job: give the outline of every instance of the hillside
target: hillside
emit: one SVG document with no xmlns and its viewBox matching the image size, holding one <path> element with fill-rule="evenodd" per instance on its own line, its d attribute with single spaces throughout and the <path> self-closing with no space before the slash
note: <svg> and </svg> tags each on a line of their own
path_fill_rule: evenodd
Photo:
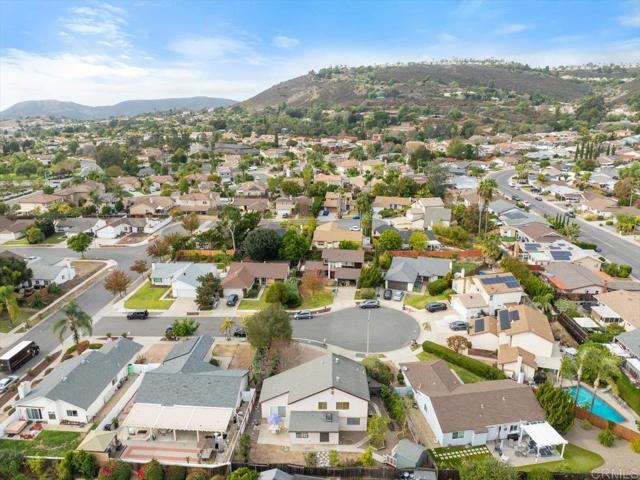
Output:
<svg viewBox="0 0 640 480">
<path fill-rule="evenodd" d="M 1 112 L 0 119 L 12 119 L 24 117 L 60 117 L 79 120 L 95 120 L 113 117 L 132 116 L 148 113 L 176 110 L 199 110 L 205 108 L 225 107 L 235 104 L 235 100 L 199 96 L 201 97 L 175 98 L 148 100 L 133 100 L 121 102 L 114 105 L 93 107 L 71 102 L 65 102 L 54 100 L 47 100 L 27 101 L 18 103 Z"/>
<path fill-rule="evenodd" d="M 510 68 L 503 66 L 468 64 L 447 65 L 441 64 L 409 64 L 398 66 L 325 69 L 280 83 L 241 103 L 250 108 L 262 108 L 283 103 L 293 106 L 309 106 L 313 104 L 330 105 L 352 105 L 365 103 L 371 105 L 392 105 L 404 101 L 422 105 L 442 103 L 443 94 L 457 88 L 465 90 L 483 89 L 493 91 L 514 92 L 518 95 L 536 95 L 563 102 L 572 101 L 591 93 L 591 88 L 588 83 L 573 79 L 569 80 L 538 71 Z"/>
</svg>

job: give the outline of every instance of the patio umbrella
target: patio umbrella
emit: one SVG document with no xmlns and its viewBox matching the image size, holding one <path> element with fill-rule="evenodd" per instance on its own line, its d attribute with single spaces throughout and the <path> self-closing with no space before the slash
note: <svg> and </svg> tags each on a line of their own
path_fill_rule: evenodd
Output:
<svg viewBox="0 0 640 480">
<path fill-rule="evenodd" d="M 281 417 L 277 415 L 273 414 L 275 415 L 270 415 L 267 420 L 270 425 L 277 425 L 280 423 Z"/>
</svg>

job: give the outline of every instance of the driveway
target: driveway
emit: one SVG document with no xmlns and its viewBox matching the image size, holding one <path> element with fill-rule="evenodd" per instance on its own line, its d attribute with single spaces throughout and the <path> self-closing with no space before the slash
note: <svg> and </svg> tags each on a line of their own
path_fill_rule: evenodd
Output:
<svg viewBox="0 0 640 480">
<path fill-rule="evenodd" d="M 293 334 L 294 338 L 308 339 L 326 343 L 359 353 L 365 353 L 367 349 L 367 324 L 370 313 L 369 344 L 369 352 L 385 352 L 399 349 L 410 344 L 411 340 L 418 338 L 420 327 L 414 318 L 403 311 L 382 308 L 368 310 L 357 308 L 349 308 L 326 314 L 318 315 L 309 320 L 292 320 Z M 133 336 L 162 336 L 166 327 L 171 324 L 174 318 L 166 316 L 158 317 L 152 313 L 146 321 L 127 321 L 124 316 L 104 317 L 94 326 L 94 335 L 99 336 L 108 333 L 118 334 L 122 332 L 128 332 Z M 200 323 L 198 333 L 220 336 L 219 328 L 224 318 L 216 315 L 216 317 L 192 317 Z M 235 317 L 237 324 L 240 318 Z"/>
</svg>

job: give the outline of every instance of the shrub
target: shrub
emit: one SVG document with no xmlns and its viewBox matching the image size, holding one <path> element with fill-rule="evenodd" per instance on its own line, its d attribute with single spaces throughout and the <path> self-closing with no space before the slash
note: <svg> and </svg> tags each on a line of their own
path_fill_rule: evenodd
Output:
<svg viewBox="0 0 640 480">
<path fill-rule="evenodd" d="M 102 467 L 99 472 L 98 477 L 99 480 L 130 480 L 131 476 L 131 469 L 128 463 L 121 461 L 115 460 L 111 460 L 108 464 Z"/>
<path fill-rule="evenodd" d="M 422 346 L 425 352 L 434 354 L 440 358 L 463 368 L 481 377 L 489 380 L 506 379 L 505 373 L 500 370 L 477 360 L 456 353 L 450 349 L 430 341 L 425 341 Z"/>
<path fill-rule="evenodd" d="M 208 475 L 203 471 L 195 471 L 186 476 L 186 480 L 209 480 Z"/>
<path fill-rule="evenodd" d="M 199 323 L 193 319 L 189 318 L 186 318 L 182 320 L 175 319 L 171 327 L 172 332 L 175 336 L 180 337 L 190 336 L 195 334 L 199 327 Z"/>
<path fill-rule="evenodd" d="M 238 454 L 244 463 L 248 463 L 250 459 L 249 454 L 250 447 L 251 443 L 251 436 L 247 433 L 243 433 L 240 437 L 238 443 L 238 448 L 237 450 Z"/>
<path fill-rule="evenodd" d="M 640 438 L 636 438 L 630 442 L 630 447 L 633 452 L 640 454 Z"/>
<path fill-rule="evenodd" d="M 581 425 L 584 430 L 590 430 L 594 427 L 593 426 L 589 420 L 585 418 L 580 421 Z"/>
<path fill-rule="evenodd" d="M 232 472 L 230 475 L 228 475 L 226 480 L 255 480 L 259 477 L 259 473 L 246 467 L 242 467 Z"/>
<path fill-rule="evenodd" d="M 337 450 L 333 449 L 328 452 L 328 457 L 329 465 L 332 467 L 336 467 L 340 466 L 340 458 L 338 453 Z"/>
<path fill-rule="evenodd" d="M 404 404 L 399 394 L 393 389 L 386 386 L 382 386 L 381 391 L 381 395 L 386 409 L 390 417 L 394 419 L 401 427 L 404 423 L 406 418 L 406 412 Z"/>
<path fill-rule="evenodd" d="M 430 295 L 435 296 L 440 295 L 449 288 L 450 280 L 445 277 L 428 283 L 427 288 Z"/>
<path fill-rule="evenodd" d="M 0 474 L 8 478 L 11 478 L 15 476 L 22 470 L 24 463 L 25 459 L 23 455 L 19 452 L 13 450 L 5 449 L 0 449 Z"/>
<path fill-rule="evenodd" d="M 543 409 L 548 422 L 561 434 L 566 434 L 573 427 L 575 416 L 574 399 L 568 392 L 560 388 L 555 388 L 550 382 L 546 382 L 536 390 L 536 397 Z"/>
<path fill-rule="evenodd" d="M 530 471 L 527 475 L 527 480 L 553 480 L 554 477 L 552 472 L 544 468 L 536 467 Z"/>
<path fill-rule="evenodd" d="M 640 415 L 640 389 L 636 388 L 631 382 L 628 377 L 623 372 L 616 381 L 619 396 L 625 401 L 630 408 L 636 412 L 636 414 Z"/>
<path fill-rule="evenodd" d="M 360 455 L 359 460 L 362 465 L 363 466 L 367 467 L 371 467 L 375 466 L 375 461 L 373 457 L 373 453 L 371 447 L 369 447 Z"/>
<path fill-rule="evenodd" d="M 32 458 L 25 461 L 27 465 L 32 474 L 38 477 L 39 479 L 44 480 L 46 479 L 46 474 L 47 466 L 46 459 L 42 458 Z"/>
<path fill-rule="evenodd" d="M 56 480 L 74 480 L 73 469 L 73 458 L 74 454 L 73 451 L 68 452 L 58 464 L 56 469 L 57 473 Z"/>
<path fill-rule="evenodd" d="M 376 297 L 375 289 L 371 288 L 364 288 L 360 290 L 360 294 L 361 298 L 366 300 L 368 299 L 372 299 Z"/>
<path fill-rule="evenodd" d="M 390 385 L 393 380 L 393 374 L 389 366 L 385 364 L 378 359 L 373 357 L 368 357 L 370 358 L 365 358 L 362 362 L 362 364 L 365 368 L 367 375 L 377 381 L 383 385 Z"/>
<path fill-rule="evenodd" d="M 615 441 L 615 437 L 611 429 L 607 428 L 599 433 L 598 435 L 598 439 L 601 445 L 602 445 L 608 448 L 612 447 Z"/>
<path fill-rule="evenodd" d="M 164 472 L 161 464 L 157 460 L 153 459 L 151 461 L 141 467 L 138 472 L 138 480 L 164 480 Z"/>
<path fill-rule="evenodd" d="M 318 461 L 316 452 L 308 452 L 304 454 L 305 465 L 309 467 L 316 467 Z"/>
<path fill-rule="evenodd" d="M 98 465 L 94 454 L 81 450 L 73 452 L 73 456 L 71 458 L 73 470 L 74 473 L 84 478 L 95 478 L 98 472 Z"/>
<path fill-rule="evenodd" d="M 186 468 L 182 466 L 174 465 L 169 465 L 165 467 L 164 474 L 164 480 L 186 480 Z"/>
</svg>

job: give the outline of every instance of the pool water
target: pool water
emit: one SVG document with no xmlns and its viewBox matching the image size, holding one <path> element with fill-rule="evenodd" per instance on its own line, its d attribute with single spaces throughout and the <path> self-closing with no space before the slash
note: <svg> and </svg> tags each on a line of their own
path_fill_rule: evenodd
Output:
<svg viewBox="0 0 640 480">
<path fill-rule="evenodd" d="M 625 419 L 622 415 L 605 401 L 598 396 L 597 396 L 593 407 L 590 411 L 596 415 L 615 423 L 623 422 Z M 589 390 L 581 386 L 578 396 L 577 405 L 582 407 L 586 403 L 588 407 L 591 403 L 592 397 L 592 392 Z M 565 389 L 575 398 L 576 396 L 576 387 L 570 387 Z"/>
</svg>

